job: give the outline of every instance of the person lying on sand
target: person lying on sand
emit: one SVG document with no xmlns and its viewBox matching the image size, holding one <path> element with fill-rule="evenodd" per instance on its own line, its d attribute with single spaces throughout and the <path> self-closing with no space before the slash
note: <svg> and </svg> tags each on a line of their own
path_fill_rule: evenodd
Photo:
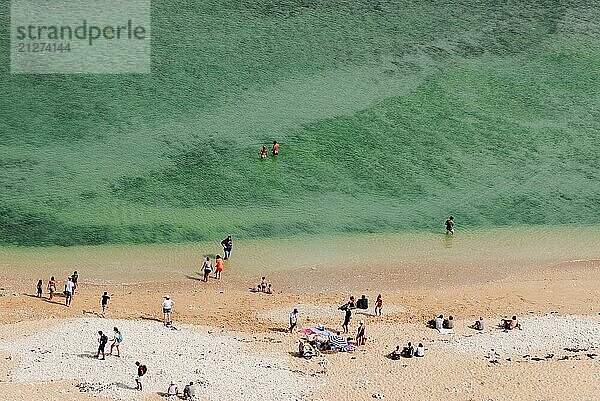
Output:
<svg viewBox="0 0 600 401">
<path fill-rule="evenodd" d="M 517 328 L 522 331 L 522 327 L 518 320 L 516 316 L 512 316 L 512 319 L 502 319 L 502 327 L 503 327 L 505 331 L 512 330 L 516 328 Z"/>
</svg>

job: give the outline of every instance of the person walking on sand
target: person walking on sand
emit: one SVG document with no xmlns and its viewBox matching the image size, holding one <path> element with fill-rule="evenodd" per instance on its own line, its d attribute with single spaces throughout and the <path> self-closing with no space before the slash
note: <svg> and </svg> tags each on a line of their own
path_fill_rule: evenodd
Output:
<svg viewBox="0 0 600 401">
<path fill-rule="evenodd" d="M 365 324 L 363 320 L 359 321 L 359 326 L 357 330 L 357 335 L 356 340 L 357 346 L 365 345 L 366 340 L 365 333 L 365 328 L 366 330 Z"/>
<path fill-rule="evenodd" d="M 123 340 L 123 338 L 122 334 L 117 327 L 113 327 L 114 333 L 114 337 L 113 337 L 109 355 L 112 355 L 113 351 L 113 347 L 114 349 L 116 346 L 117 353 L 116 357 L 120 357 L 120 346 Z"/>
<path fill-rule="evenodd" d="M 172 309 L 175 303 L 171 300 L 169 295 L 165 295 L 164 298 L 162 305 L 164 318 L 164 325 L 168 325 L 172 323 L 171 318 Z"/>
<path fill-rule="evenodd" d="M 272 155 L 275 157 L 278 156 L 279 150 L 279 146 L 280 146 L 278 142 L 277 141 L 273 141 L 272 151 Z"/>
<path fill-rule="evenodd" d="M 107 307 L 108 309 L 108 304 L 111 297 L 110 297 L 106 291 L 105 291 L 101 298 L 102 313 L 102 317 L 105 318 L 105 314 Z"/>
<path fill-rule="evenodd" d="M 352 313 L 350 308 L 347 308 L 345 311 L 345 315 L 344 320 L 342 325 L 343 333 L 348 333 L 349 331 L 349 327 L 348 327 L 350 322 Z"/>
<path fill-rule="evenodd" d="M 216 268 L 215 271 L 215 279 L 221 279 L 221 274 L 223 270 L 223 268 L 224 262 L 220 255 L 217 255 L 215 261 Z"/>
<path fill-rule="evenodd" d="M 73 290 L 72 296 L 74 297 L 77 289 L 78 283 L 78 272 L 76 271 L 74 271 L 71 277 L 71 281 L 72 281 L 74 285 Z"/>
<path fill-rule="evenodd" d="M 230 234 L 227 238 L 222 241 L 221 240 L 221 245 L 224 251 L 224 260 L 226 260 L 230 258 L 232 249 L 232 237 Z"/>
<path fill-rule="evenodd" d="M 64 292 L 65 296 L 65 304 L 68 308 L 70 306 L 73 294 L 74 287 L 74 283 L 72 281 L 71 277 L 68 277 L 66 282 L 65 283 L 65 288 Z"/>
<path fill-rule="evenodd" d="M 294 308 L 292 312 L 290 313 L 289 320 L 290 325 L 289 329 L 290 333 L 292 333 L 294 328 L 297 326 L 298 320 L 298 315 L 299 313 L 297 308 Z"/>
<path fill-rule="evenodd" d="M 40 279 L 37 284 L 37 297 L 40 298 L 42 297 L 42 291 L 43 293 L 42 287 L 43 289 L 43 283 L 42 279 Z"/>
<path fill-rule="evenodd" d="M 56 292 L 56 284 L 54 276 L 51 276 L 51 277 L 48 283 L 47 288 L 49 291 L 49 299 L 52 300 L 55 292 Z"/>
<path fill-rule="evenodd" d="M 453 235 L 454 233 L 454 218 L 455 217 L 451 216 L 445 221 L 446 233 L 446 234 L 450 234 Z"/>
<path fill-rule="evenodd" d="M 263 160 L 267 158 L 268 156 L 268 154 L 266 146 L 262 146 L 260 153 L 260 159 Z"/>
<path fill-rule="evenodd" d="M 137 368 L 137 374 L 135 379 L 136 383 L 136 390 L 141 391 L 142 391 L 142 381 L 143 377 L 147 372 L 147 367 L 139 362 L 136 362 L 135 364 Z"/>
<path fill-rule="evenodd" d="M 108 341 L 108 337 L 101 331 L 98 331 L 99 336 L 98 340 L 99 344 L 98 350 L 96 356 L 97 359 L 101 353 L 103 355 L 102 356 L 101 360 L 105 360 L 105 347 Z"/>
<path fill-rule="evenodd" d="M 203 272 L 203 280 L 204 282 L 208 282 L 209 276 L 212 270 L 212 263 L 209 257 L 206 257 L 206 259 L 203 264 L 202 268 Z"/>
<path fill-rule="evenodd" d="M 380 293 L 377 297 L 375 305 L 375 315 L 377 316 L 381 316 L 382 314 L 382 297 Z"/>
<path fill-rule="evenodd" d="M 167 391 L 167 397 L 168 401 L 175 401 L 177 400 L 178 388 L 175 382 L 176 381 L 171 380 L 170 384 Z"/>
</svg>

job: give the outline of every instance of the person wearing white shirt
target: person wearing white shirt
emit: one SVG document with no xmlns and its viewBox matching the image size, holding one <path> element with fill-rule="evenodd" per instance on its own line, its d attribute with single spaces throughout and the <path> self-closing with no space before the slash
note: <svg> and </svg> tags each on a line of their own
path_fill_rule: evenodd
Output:
<svg viewBox="0 0 600 401">
<path fill-rule="evenodd" d="M 65 283 L 65 292 L 64 290 L 65 298 L 65 304 L 66 306 L 70 306 L 73 294 L 74 288 L 74 284 L 71 278 L 69 277 Z"/>
<path fill-rule="evenodd" d="M 164 324 L 167 325 L 171 324 L 171 315 L 174 302 L 171 300 L 169 295 L 165 295 L 164 298 L 162 305 L 164 318 Z"/>
</svg>

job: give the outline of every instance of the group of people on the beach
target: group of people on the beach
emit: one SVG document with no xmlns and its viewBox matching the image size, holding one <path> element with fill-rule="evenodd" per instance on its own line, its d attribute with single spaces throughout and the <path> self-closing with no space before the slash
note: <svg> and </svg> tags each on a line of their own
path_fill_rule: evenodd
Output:
<svg viewBox="0 0 600 401">
<path fill-rule="evenodd" d="M 274 289 L 272 285 L 272 283 L 267 282 L 266 276 L 263 276 L 258 284 L 254 288 L 250 288 L 251 293 L 252 292 L 257 292 L 261 293 L 272 294 L 274 293 Z"/>
<path fill-rule="evenodd" d="M 120 357 L 120 346 L 123 341 L 123 337 L 121 332 L 117 327 L 113 327 L 113 336 L 111 345 L 109 355 L 113 355 L 113 350 L 116 348 L 117 355 L 115 356 Z M 98 331 L 98 340 L 99 346 L 95 357 L 105 361 L 105 348 L 109 340 L 107 335 L 102 331 Z M 103 358 L 99 358 L 101 354 Z"/>
<path fill-rule="evenodd" d="M 277 141 L 273 141 L 273 144 L 271 149 L 272 155 L 273 157 L 277 157 L 279 154 L 279 149 L 280 145 Z M 262 146 L 260 153 L 260 159 L 263 160 L 267 158 L 268 156 L 267 146 Z"/>
<path fill-rule="evenodd" d="M 221 275 L 224 268 L 224 261 L 230 258 L 233 246 L 232 236 L 228 235 L 220 244 L 223 250 L 224 254 L 223 259 L 220 255 L 216 255 L 214 265 L 214 272 L 215 270 L 214 279 L 221 279 Z M 208 282 L 210 274 L 213 270 L 213 263 L 211 260 L 210 256 L 206 256 L 201 268 L 203 275 L 203 281 Z"/>
<path fill-rule="evenodd" d="M 78 282 L 78 272 L 74 271 L 72 275 L 65 280 L 64 289 L 63 294 L 65 298 L 65 306 L 69 307 L 71 304 L 74 297 Z M 57 289 L 57 283 L 55 277 L 51 275 L 51 277 L 47 284 L 47 289 L 49 293 L 48 300 L 53 300 Z M 43 298 L 43 280 L 39 279 L 36 286 L 36 294 L 38 298 Z"/>
</svg>

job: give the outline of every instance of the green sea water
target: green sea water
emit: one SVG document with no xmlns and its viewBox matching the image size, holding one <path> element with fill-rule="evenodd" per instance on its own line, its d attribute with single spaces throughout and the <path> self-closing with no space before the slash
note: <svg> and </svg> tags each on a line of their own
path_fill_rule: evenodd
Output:
<svg viewBox="0 0 600 401">
<path fill-rule="evenodd" d="M 459 226 L 466 229 L 531 225 L 593 225 L 600 222 L 600 168 L 596 158 L 600 150 L 600 7 L 592 1 L 541 0 L 528 2 L 463 1 L 237 0 L 152 1 L 152 74 L 143 75 L 10 75 L 7 30 L 0 30 L 0 244 L 53 245 L 210 241 L 231 233 L 240 239 L 324 234 L 441 231 L 444 218 L 453 213 Z M 282 145 L 278 159 L 258 160 L 259 148 L 277 139 Z M 9 26 L 8 3 L 0 4 L 0 26 Z"/>
</svg>

